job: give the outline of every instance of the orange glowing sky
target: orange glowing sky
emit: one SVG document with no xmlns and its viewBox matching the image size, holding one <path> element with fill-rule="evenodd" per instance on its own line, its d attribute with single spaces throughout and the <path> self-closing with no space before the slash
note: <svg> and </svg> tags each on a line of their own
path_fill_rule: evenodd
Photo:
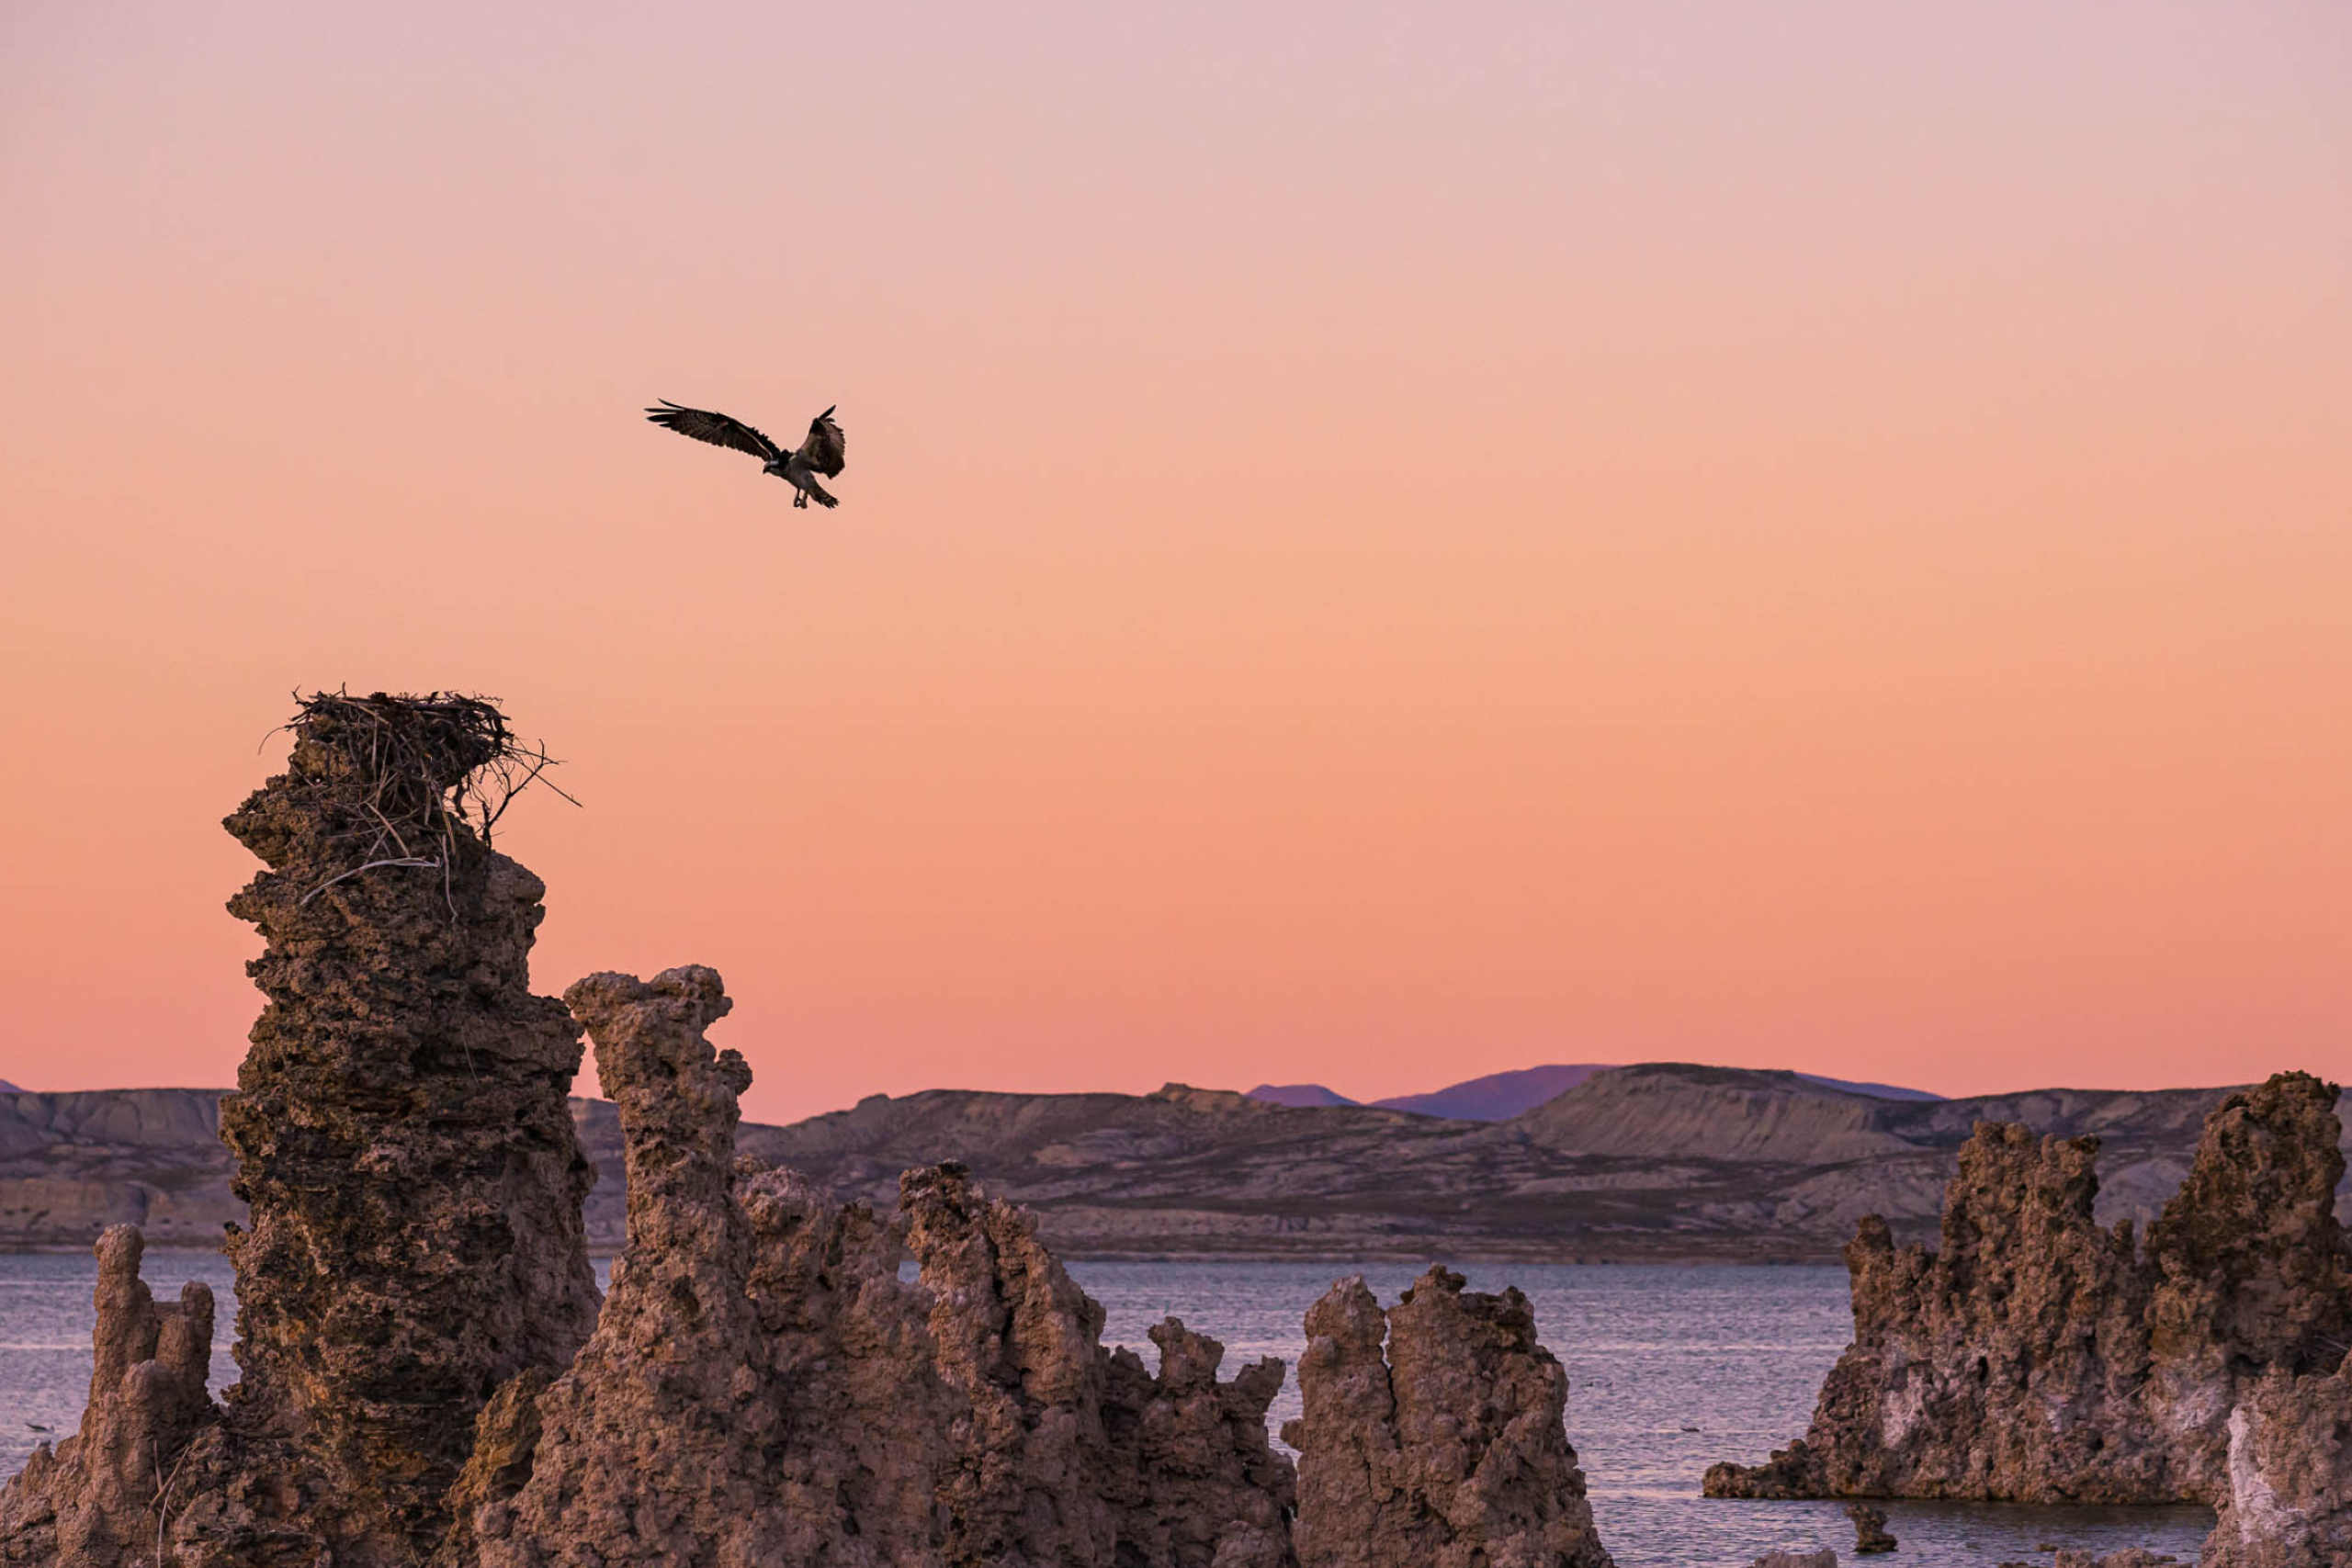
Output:
<svg viewBox="0 0 2352 1568">
<path fill-rule="evenodd" d="M 239 967 L 257 940 L 220 908 L 252 865 L 216 823 L 283 755 L 260 742 L 298 685 L 484 690 L 549 743 L 584 808 L 523 801 L 503 842 L 551 885 L 535 976 L 550 992 L 592 968 L 720 967 L 764 1120 L 933 1086 L 1125 1089 L 1315 1078 L 1370 1097 L 1544 1061 L 1697 1059 L 1895 1080 L 1955 1093 L 2048 1083 L 2204 1085 L 2352 1059 L 2352 6 L 2286 4 L 1008 7 L 92 4 L 0 9 L 0 646 L 7 689 L 0 1077 L 40 1088 L 230 1081 L 259 1000 Z M 839 513 L 797 513 L 751 461 L 656 432 L 637 411 L 658 395 L 731 410 L 781 435 L 836 401 L 850 441 Z"/>
</svg>

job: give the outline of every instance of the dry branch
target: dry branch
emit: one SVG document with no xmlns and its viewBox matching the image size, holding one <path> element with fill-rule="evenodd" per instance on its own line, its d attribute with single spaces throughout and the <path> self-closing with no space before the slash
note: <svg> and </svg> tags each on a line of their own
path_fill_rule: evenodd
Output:
<svg viewBox="0 0 2352 1568">
<path fill-rule="evenodd" d="M 539 743 L 518 739 L 492 700 L 478 695 L 437 692 L 416 695 L 378 693 L 359 698 L 341 690 L 296 694 L 298 711 L 285 727 L 326 755 L 327 766 L 311 770 L 305 786 L 351 825 L 332 837 L 359 844 L 356 863 L 311 887 L 302 904 L 339 882 L 378 867 L 437 867 L 444 872 L 445 894 L 454 898 L 451 882 L 460 853 L 472 841 L 487 847 L 496 825 L 515 795 L 537 781 L 555 761 Z M 548 781 L 546 787 L 576 806 L 574 798 Z"/>
</svg>

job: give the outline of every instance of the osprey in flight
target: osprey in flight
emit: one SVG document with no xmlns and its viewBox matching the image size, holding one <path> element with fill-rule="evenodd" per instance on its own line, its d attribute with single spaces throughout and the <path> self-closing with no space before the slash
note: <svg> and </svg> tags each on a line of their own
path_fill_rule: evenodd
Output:
<svg viewBox="0 0 2352 1568">
<path fill-rule="evenodd" d="M 645 411 L 650 422 L 695 439 L 763 457 L 763 472 L 785 479 L 796 487 L 795 507 L 806 507 L 811 499 L 830 509 L 839 502 L 818 482 L 819 478 L 832 478 L 841 473 L 844 465 L 844 435 L 830 407 L 811 422 L 807 437 L 797 450 L 787 452 L 753 427 L 725 414 L 688 408 L 662 400 L 660 406 Z"/>
</svg>

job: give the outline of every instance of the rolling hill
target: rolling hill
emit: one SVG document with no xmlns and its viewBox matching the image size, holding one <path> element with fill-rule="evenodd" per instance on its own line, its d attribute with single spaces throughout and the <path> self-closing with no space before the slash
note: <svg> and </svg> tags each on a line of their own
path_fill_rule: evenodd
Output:
<svg viewBox="0 0 2352 1568">
<path fill-rule="evenodd" d="M 1393 1098 L 1375 1102 L 1383 1106 L 1436 1116 L 1487 1122 L 1503 1121 L 1550 1100 L 1609 1068 L 1609 1064 L 1548 1065 L 1484 1076 L 1426 1093 Z"/>
<path fill-rule="evenodd" d="M 1613 1070 L 1611 1064 L 1556 1064 L 1487 1075 L 1431 1091 L 1364 1102 L 1351 1100 L 1320 1084 L 1261 1085 L 1246 1092 L 1250 1098 L 1290 1107 L 1371 1105 L 1455 1119 L 1491 1122 L 1506 1121 L 1543 1104 L 1598 1074 Z M 1883 1084 L 1854 1082 L 1812 1074 L 1796 1074 L 1809 1083 L 1867 1097 L 1928 1101 L 1942 1098 L 1926 1091 Z"/>
<path fill-rule="evenodd" d="M 1069 1256 L 1601 1259 L 1832 1260 L 1862 1213 L 1880 1212 L 1906 1238 L 1931 1233 L 1955 1151 L 1979 1119 L 2022 1121 L 2042 1132 L 2101 1136 L 2102 1218 L 2152 1217 L 2179 1182 L 2204 1114 L 2226 1090 L 2038 1090 L 1963 1100 L 1893 1100 L 1836 1088 L 1794 1073 L 1656 1064 L 1599 1071 L 1543 1104 L 1503 1121 L 1482 1122 L 1369 1106 L 1284 1106 L 1233 1092 L 1171 1084 L 1150 1095 L 1037 1095 L 945 1089 L 886 1098 L 785 1126 L 743 1125 L 742 1152 L 799 1168 L 842 1198 L 890 1204 L 901 1168 L 949 1158 L 964 1160 L 989 1188 L 1032 1207 L 1047 1236 Z M 229 1157 L 215 1137 L 219 1089 L 0 1095 L 0 1247 L 80 1247 L 115 1219 L 142 1223 L 154 1245 L 212 1245 L 242 1210 L 228 1190 Z M 618 1118 L 609 1102 L 574 1100 L 575 1125 L 601 1176 L 586 1207 L 593 1243 L 616 1246 L 624 1220 Z"/>
</svg>

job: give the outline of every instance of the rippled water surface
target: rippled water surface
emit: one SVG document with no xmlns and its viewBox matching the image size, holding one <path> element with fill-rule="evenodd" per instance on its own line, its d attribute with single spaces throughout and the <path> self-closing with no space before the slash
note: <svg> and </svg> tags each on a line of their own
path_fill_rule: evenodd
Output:
<svg viewBox="0 0 2352 1568">
<path fill-rule="evenodd" d="M 1833 1546 L 1850 1562 L 1851 1529 L 1835 1504 L 1709 1502 L 1697 1495 L 1702 1472 L 1720 1458 L 1753 1461 L 1803 1429 L 1820 1382 L 1848 1338 L 1845 1274 L 1840 1269 L 1465 1266 L 1474 1290 L 1516 1283 L 1532 1298 L 1542 1339 L 1562 1358 L 1571 1377 L 1568 1429 L 1586 1470 L 1604 1540 L 1623 1568 L 1740 1568 L 1770 1549 Z M 1080 1263 L 1069 1271 L 1107 1309 L 1106 1340 L 1133 1344 L 1156 1362 L 1145 1330 L 1170 1314 L 1227 1344 L 1227 1368 L 1268 1354 L 1295 1365 L 1304 1310 L 1337 1277 L 1360 1270 L 1387 1304 L 1419 1271 L 1400 1265 Z M 0 1473 L 13 1473 L 41 1437 L 35 1425 L 70 1433 L 87 1393 L 95 1265 L 88 1257 L 0 1256 Z M 2109 1551 L 2142 1544 L 2192 1562 L 2211 1518 L 2201 1510 L 2063 1509 L 1892 1502 L 1889 1526 L 1902 1542 L 1894 1568 L 1984 1567 L 2005 1560 L 2048 1562 L 2042 1544 Z M 220 1298 L 221 1332 L 212 1368 L 216 1388 L 232 1381 L 231 1277 L 224 1260 L 208 1254 L 150 1252 L 143 1273 L 159 1296 L 173 1296 L 187 1278 L 205 1279 Z M 1270 1418 L 1274 1426 L 1299 1412 L 1295 1382 L 1288 1379 Z"/>
</svg>

